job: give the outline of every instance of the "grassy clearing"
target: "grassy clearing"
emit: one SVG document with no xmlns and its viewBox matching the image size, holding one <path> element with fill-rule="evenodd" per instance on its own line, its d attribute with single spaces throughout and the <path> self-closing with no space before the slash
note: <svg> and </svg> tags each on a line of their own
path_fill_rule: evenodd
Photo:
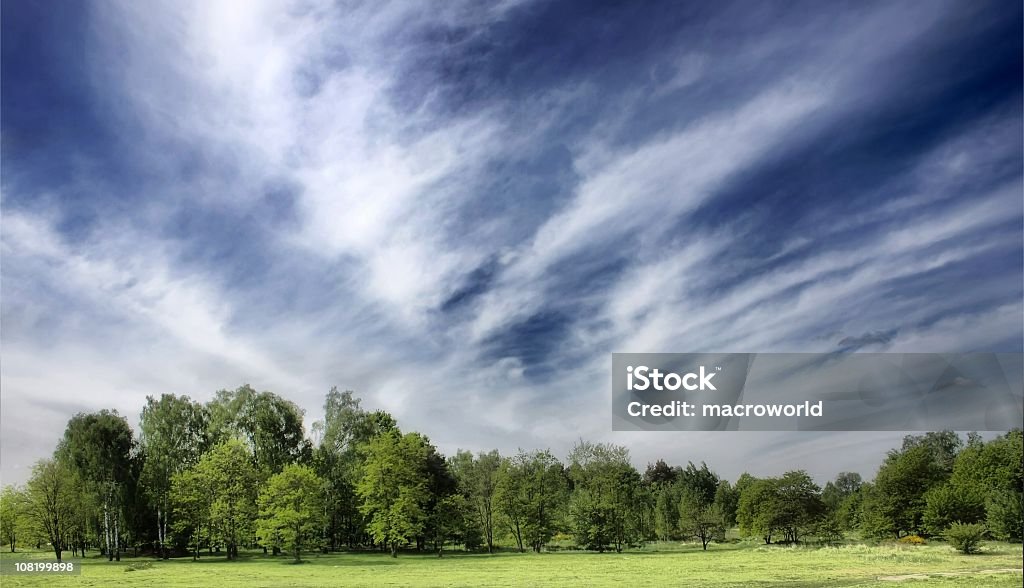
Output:
<svg viewBox="0 0 1024 588">
<path fill-rule="evenodd" d="M 81 576 L 59 577 L 4 576 L 3 588 L 30 586 L 124 586 L 157 587 L 214 586 L 218 588 L 302 586 L 511 586 L 618 585 L 641 586 L 971 586 L 1022 586 L 1022 546 L 1002 543 L 987 543 L 983 553 L 971 556 L 959 555 L 943 544 L 916 547 L 855 545 L 832 548 L 794 547 L 769 547 L 743 543 L 711 546 L 705 554 L 698 546 L 661 544 L 622 553 L 563 552 L 538 554 L 505 553 L 493 555 L 449 553 L 443 557 L 409 553 L 394 559 L 379 553 L 351 553 L 311 556 L 301 565 L 290 564 L 287 556 L 273 558 L 258 553 L 246 554 L 237 562 L 228 562 L 220 557 L 206 557 L 196 563 L 187 558 L 163 562 L 145 558 L 124 558 L 118 563 L 95 557 L 85 560 Z M 17 556 L 45 559 L 42 552 Z"/>
</svg>

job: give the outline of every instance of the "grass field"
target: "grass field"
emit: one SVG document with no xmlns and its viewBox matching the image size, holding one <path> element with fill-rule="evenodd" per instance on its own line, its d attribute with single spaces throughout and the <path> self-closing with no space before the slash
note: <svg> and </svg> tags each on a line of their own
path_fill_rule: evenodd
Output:
<svg viewBox="0 0 1024 588">
<path fill-rule="evenodd" d="M 4 588 L 28 586 L 119 586 L 164 587 L 206 586 L 219 588 L 304 586 L 563 586 L 567 585 L 686 586 L 1008 586 L 1022 586 L 1022 547 L 1014 544 L 988 543 L 983 554 L 967 556 L 955 553 L 945 544 L 917 546 L 770 547 L 741 543 L 710 546 L 708 553 L 695 546 L 659 544 L 618 554 L 575 552 L 479 555 L 448 553 L 441 559 L 431 555 L 407 553 L 396 559 L 377 553 L 345 553 L 307 557 L 305 563 L 294 565 L 287 556 L 269 557 L 259 553 L 245 554 L 239 561 L 227 562 L 221 557 L 206 557 L 195 563 L 187 558 L 159 562 L 150 558 L 126 558 L 114 563 L 95 556 L 84 561 L 81 576 L 57 577 L 4 576 L 0 581 Z M 41 553 L 0 555 L 3 559 L 47 557 Z M 145 569 L 127 571 L 141 564 Z"/>
</svg>

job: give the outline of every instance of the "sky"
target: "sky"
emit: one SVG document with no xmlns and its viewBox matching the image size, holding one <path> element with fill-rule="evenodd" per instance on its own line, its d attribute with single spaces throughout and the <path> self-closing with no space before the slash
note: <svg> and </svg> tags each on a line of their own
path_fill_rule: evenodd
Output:
<svg viewBox="0 0 1024 588">
<path fill-rule="evenodd" d="M 366 408 L 390 410 L 404 429 L 424 432 L 442 451 L 549 448 L 563 457 L 579 438 L 627 445 L 635 463 L 705 461 L 725 478 L 805 468 L 821 483 L 846 469 L 871 477 L 886 450 L 899 444 L 902 433 L 611 432 L 610 376 L 612 352 L 1022 351 L 1024 335 L 1024 206 L 1022 202 L 1022 16 L 1020 3 L 994 2 L 458 2 L 3 2 L 0 189 L 0 482 L 23 482 L 35 461 L 50 454 L 72 414 L 111 407 L 135 425 L 146 396 L 173 392 L 201 400 L 245 384 L 290 398 L 305 410 L 306 427 L 322 416 L 323 397 L 332 386 L 354 390 Z"/>
</svg>

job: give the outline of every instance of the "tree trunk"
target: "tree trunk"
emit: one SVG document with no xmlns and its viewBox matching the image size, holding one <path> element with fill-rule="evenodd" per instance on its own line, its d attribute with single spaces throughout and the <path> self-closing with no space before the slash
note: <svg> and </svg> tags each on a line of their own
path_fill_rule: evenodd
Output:
<svg viewBox="0 0 1024 588">
<path fill-rule="evenodd" d="M 104 520 L 104 535 L 105 551 L 109 561 L 113 561 L 113 554 L 111 548 L 110 528 L 109 521 L 109 513 L 106 501 L 103 508 Z"/>
<path fill-rule="evenodd" d="M 59 542 L 58 542 L 54 544 L 54 548 L 56 559 L 58 563 L 62 562 L 62 551 Z"/>
<path fill-rule="evenodd" d="M 485 507 L 485 520 L 486 534 L 488 553 L 493 553 L 493 508 L 489 500 Z"/>
<path fill-rule="evenodd" d="M 161 557 L 163 552 L 163 532 L 161 522 L 162 513 L 163 511 L 159 505 L 156 510 L 157 518 L 156 516 L 157 534 L 157 548 L 158 557 Z"/>
<path fill-rule="evenodd" d="M 116 561 L 120 562 L 120 550 L 119 535 L 120 531 L 119 522 L 119 513 L 114 515 L 114 537 L 115 557 Z"/>
<path fill-rule="evenodd" d="M 391 557 L 396 558 L 397 558 L 397 542 L 392 542 L 391 545 Z"/>
</svg>

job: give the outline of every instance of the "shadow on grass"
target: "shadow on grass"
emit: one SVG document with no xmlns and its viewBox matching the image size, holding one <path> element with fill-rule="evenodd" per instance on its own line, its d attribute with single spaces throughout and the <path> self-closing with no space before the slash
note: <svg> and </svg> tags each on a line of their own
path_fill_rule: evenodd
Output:
<svg viewBox="0 0 1024 588">
<path fill-rule="evenodd" d="M 277 556 L 258 554 L 241 554 L 237 559 L 229 560 L 224 557 L 208 556 L 194 560 L 189 557 L 172 558 L 167 560 L 150 560 L 161 565 L 166 564 L 180 566 L 195 565 L 199 566 L 212 565 L 228 565 L 245 566 L 249 564 L 278 564 L 284 566 L 353 567 L 374 567 L 399 565 L 400 562 L 383 554 L 369 553 L 334 553 L 327 555 L 321 555 L 311 554 L 303 557 L 301 561 L 296 562 L 292 556 Z"/>
</svg>

